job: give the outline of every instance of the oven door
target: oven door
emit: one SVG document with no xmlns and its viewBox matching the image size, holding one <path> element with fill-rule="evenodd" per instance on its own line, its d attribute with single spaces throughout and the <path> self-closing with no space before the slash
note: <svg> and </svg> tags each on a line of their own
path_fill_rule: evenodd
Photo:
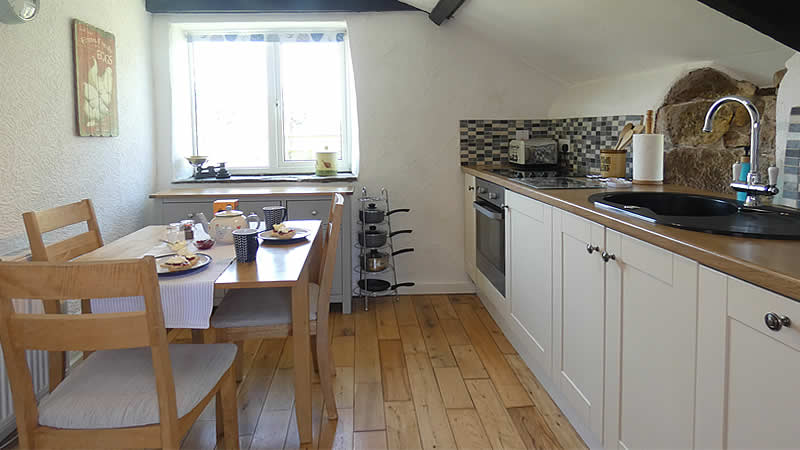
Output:
<svg viewBox="0 0 800 450">
<path fill-rule="evenodd" d="M 476 241 L 477 245 L 476 260 L 477 268 L 504 297 L 505 295 L 505 239 L 504 210 L 484 201 L 479 200 L 472 203 L 476 213 Z"/>
</svg>

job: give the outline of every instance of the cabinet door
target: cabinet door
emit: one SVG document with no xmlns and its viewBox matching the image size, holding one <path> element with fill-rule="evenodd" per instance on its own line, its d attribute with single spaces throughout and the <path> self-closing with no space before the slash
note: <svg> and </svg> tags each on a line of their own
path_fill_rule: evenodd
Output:
<svg viewBox="0 0 800 450">
<path fill-rule="evenodd" d="M 603 226 L 566 212 L 558 211 L 554 216 L 554 255 L 553 259 L 554 273 L 554 358 L 553 377 L 560 391 L 587 425 L 598 441 L 602 441 L 603 423 L 605 309 L 605 266 L 600 251 L 605 248 L 605 230 Z"/>
<path fill-rule="evenodd" d="M 477 270 L 476 265 L 476 218 L 473 203 L 475 199 L 475 177 L 471 175 L 465 174 L 464 183 L 464 209 L 465 224 L 464 245 L 465 271 L 473 282 L 477 282 L 476 274 Z"/>
<path fill-rule="evenodd" d="M 697 400 L 698 430 L 697 447 L 738 448 L 797 448 L 800 443 L 800 430 L 797 426 L 796 409 L 800 403 L 797 376 L 800 371 L 800 330 L 796 321 L 800 321 L 800 303 L 765 290 L 740 280 L 702 268 L 700 292 L 710 294 L 701 299 L 715 306 L 701 323 L 698 345 L 698 358 L 710 358 L 713 364 L 699 365 L 697 377 L 698 396 Z M 765 316 L 769 313 L 787 317 L 793 322 L 787 327 L 783 326 L 777 331 L 766 327 Z M 702 334 L 707 327 L 711 332 Z"/>
<path fill-rule="evenodd" d="M 531 345 L 524 350 L 542 367 L 549 373 L 551 367 L 552 355 L 552 207 L 506 190 L 507 209 L 506 218 L 508 229 L 506 251 L 508 263 L 506 267 L 507 287 L 507 300 L 510 304 L 512 326 L 518 327 L 517 334 L 527 339 Z"/>
<path fill-rule="evenodd" d="M 606 234 L 607 251 L 617 259 L 607 262 L 606 289 L 607 306 L 606 379 L 605 448 L 689 448 L 693 447 L 697 310 L 698 266 L 695 262 L 609 229 Z"/>
</svg>

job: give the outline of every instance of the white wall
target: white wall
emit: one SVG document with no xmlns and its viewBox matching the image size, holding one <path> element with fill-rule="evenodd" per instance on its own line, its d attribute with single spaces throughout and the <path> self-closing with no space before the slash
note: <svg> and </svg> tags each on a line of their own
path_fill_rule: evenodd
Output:
<svg viewBox="0 0 800 450">
<path fill-rule="evenodd" d="M 50 0 L 43 2 L 40 15 L 30 23 L 18 25 L 0 24 L 0 169 L 3 184 L 0 207 L 4 219 L 0 225 L 0 255 L 28 248 L 21 214 L 26 211 L 44 209 L 86 198 L 94 201 L 104 239 L 109 241 L 140 227 L 148 221 L 148 195 L 154 187 L 154 162 L 152 84 L 150 46 L 150 15 L 144 11 L 144 0 Z M 120 128 L 118 137 L 79 137 L 76 130 L 75 91 L 72 33 L 72 18 L 77 18 L 115 34 L 117 50 L 117 77 Z"/>
<path fill-rule="evenodd" d="M 548 118 L 562 118 L 644 114 L 649 109 L 657 109 L 662 103 L 670 87 L 678 80 L 695 68 L 707 66 L 708 62 L 674 65 L 656 70 L 591 81 L 570 86 L 563 94 L 557 97 L 548 112 Z"/>
<path fill-rule="evenodd" d="M 753 71 L 737 71 L 719 61 L 697 61 L 664 67 L 654 70 L 580 83 L 571 86 L 555 99 L 548 112 L 548 118 L 561 118 L 643 114 L 649 109 L 655 110 L 661 106 L 666 95 L 674 83 L 693 70 L 704 67 L 711 67 L 721 71 L 737 79 L 752 81 Z M 760 71 L 773 73 L 781 69 L 786 58 L 786 52 L 782 51 L 762 53 L 755 55 L 738 55 L 743 59 L 748 56 L 763 64 Z M 772 85 L 771 80 L 762 82 L 763 87 Z M 725 61 L 731 61 L 739 57 L 729 56 Z M 764 79 L 762 75 L 756 79 Z"/>
<path fill-rule="evenodd" d="M 796 52 L 786 63 L 786 67 L 788 70 L 779 87 L 776 105 L 776 163 L 777 167 L 783 168 L 785 156 L 789 125 L 789 118 L 792 107 L 800 106 L 800 52 Z M 782 188 L 783 184 L 782 171 L 778 186 Z M 790 205 L 797 205 L 794 201 Z"/>
<path fill-rule="evenodd" d="M 555 96 L 564 87 L 454 23 L 447 27 L 435 27 L 423 13 L 402 13 L 284 16 L 255 15 L 223 16 L 186 15 L 182 16 L 155 16 L 153 29 L 159 161 L 159 188 L 170 188 L 171 143 L 169 110 L 168 37 L 170 22 L 288 20 L 345 20 L 349 30 L 359 117 L 360 170 L 357 186 L 365 185 L 374 192 L 382 185 L 390 191 L 392 206 L 412 208 L 411 214 L 393 216 L 394 228 L 414 228 L 412 237 L 397 240 L 415 247 L 416 252 L 398 258 L 400 280 L 416 281 L 421 292 L 463 291 L 470 288 L 463 267 L 463 185 L 459 162 L 458 120 L 466 118 L 529 118 L 544 117 Z"/>
</svg>

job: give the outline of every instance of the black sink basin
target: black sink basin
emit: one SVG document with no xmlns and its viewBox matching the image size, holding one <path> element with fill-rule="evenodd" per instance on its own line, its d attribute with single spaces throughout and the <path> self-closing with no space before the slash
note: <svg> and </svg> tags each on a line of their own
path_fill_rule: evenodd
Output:
<svg viewBox="0 0 800 450">
<path fill-rule="evenodd" d="M 739 207 L 736 201 L 726 199 L 686 194 L 638 192 L 629 192 L 627 193 L 599 194 L 603 200 L 594 200 L 610 206 L 620 207 L 628 211 L 634 211 L 640 208 L 646 208 L 656 215 L 665 216 L 726 216 L 738 213 Z"/>
<path fill-rule="evenodd" d="M 591 195 L 588 199 L 597 206 L 624 213 L 651 222 L 694 231 L 769 239 L 785 239 L 800 240 L 800 213 L 773 207 L 744 207 L 740 202 L 730 199 L 690 194 L 650 192 L 608 192 Z"/>
</svg>

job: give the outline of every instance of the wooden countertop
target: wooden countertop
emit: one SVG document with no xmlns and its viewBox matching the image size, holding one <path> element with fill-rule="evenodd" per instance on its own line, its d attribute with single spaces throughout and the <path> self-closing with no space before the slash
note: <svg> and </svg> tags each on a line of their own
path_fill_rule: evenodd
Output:
<svg viewBox="0 0 800 450">
<path fill-rule="evenodd" d="M 171 189 L 150 194 L 149 198 L 175 199 L 186 198 L 213 198 L 215 199 L 237 197 L 297 196 L 314 196 L 337 193 L 345 195 L 353 195 L 354 189 L 352 185 L 344 186 L 303 186 L 263 187 L 259 186 L 249 187 L 204 187 L 180 189 Z"/>
<path fill-rule="evenodd" d="M 800 300 L 800 241 L 758 239 L 701 233 L 654 224 L 619 213 L 595 207 L 587 198 L 592 194 L 611 191 L 617 192 L 634 191 L 695 193 L 720 196 L 691 188 L 671 185 L 653 186 L 636 185 L 632 188 L 580 189 L 560 189 L 536 190 L 506 178 L 484 171 L 478 166 L 462 166 L 463 172 L 495 183 L 515 192 L 567 211 L 696 261 L 704 265 L 794 299 Z"/>
</svg>

